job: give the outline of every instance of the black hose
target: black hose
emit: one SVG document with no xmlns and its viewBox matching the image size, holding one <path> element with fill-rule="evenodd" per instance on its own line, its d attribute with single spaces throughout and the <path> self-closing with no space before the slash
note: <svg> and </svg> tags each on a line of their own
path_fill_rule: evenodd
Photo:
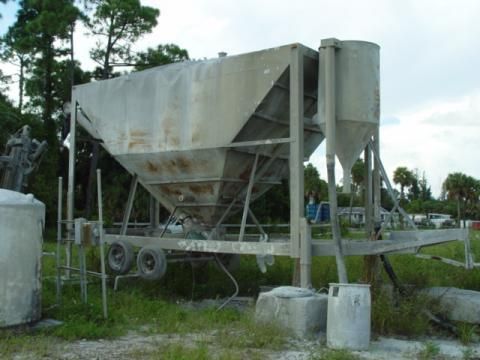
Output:
<svg viewBox="0 0 480 360">
<path fill-rule="evenodd" d="M 381 253 L 380 258 L 383 264 L 384 269 L 391 281 L 395 289 L 403 296 L 407 293 L 405 288 L 398 278 L 387 256 L 382 254 Z"/>
</svg>

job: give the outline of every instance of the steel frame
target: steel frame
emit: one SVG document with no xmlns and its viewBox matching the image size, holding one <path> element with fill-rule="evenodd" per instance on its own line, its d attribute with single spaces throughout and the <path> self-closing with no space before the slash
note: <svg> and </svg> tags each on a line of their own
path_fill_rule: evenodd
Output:
<svg viewBox="0 0 480 360">
<path fill-rule="evenodd" d="M 194 240 L 175 237 L 164 237 L 165 231 L 159 236 L 127 236 L 127 227 L 135 190 L 138 182 L 134 174 L 120 235 L 104 234 L 104 241 L 108 244 L 120 240 L 126 240 L 137 246 L 156 244 L 167 250 L 178 250 L 190 252 L 243 254 L 288 256 L 300 260 L 300 283 L 302 287 L 311 287 L 312 256 L 336 256 L 340 281 L 344 283 L 348 281 L 343 257 L 351 255 L 368 255 L 413 252 L 422 247 L 455 240 L 468 242 L 468 231 L 464 230 L 426 232 L 391 232 L 389 240 L 371 241 L 371 233 L 374 227 L 374 222 L 380 221 L 380 174 L 391 192 L 391 187 L 380 159 L 378 129 L 372 140 L 365 149 L 366 171 L 369 187 L 368 195 L 365 205 L 368 216 L 367 227 L 368 233 L 366 239 L 361 241 L 346 240 L 341 238 L 337 219 L 335 179 L 334 169 L 335 163 L 335 50 L 339 43 L 335 38 L 322 41 L 321 51 L 326 51 L 328 59 L 326 63 L 327 85 L 327 129 L 326 134 L 330 208 L 331 212 L 333 241 L 312 241 L 311 226 L 304 217 L 304 191 L 303 164 L 304 130 L 308 128 L 316 132 L 320 130 L 304 123 L 304 98 L 309 95 L 304 93 L 303 80 L 304 76 L 303 65 L 304 56 L 312 57 L 300 46 L 292 45 L 291 50 L 290 75 L 290 109 L 289 136 L 285 138 L 240 142 L 224 145 L 228 148 L 243 147 L 253 147 L 257 149 L 254 165 L 248 182 L 227 207 L 223 215 L 211 232 L 207 240 Z M 265 162 L 259 165 L 258 160 L 261 146 L 288 144 L 289 148 L 290 216 L 290 232 L 288 237 L 272 239 L 268 242 L 256 240 L 251 242 L 251 236 L 245 234 L 246 221 L 248 214 L 263 235 L 265 232 L 249 208 L 251 188 L 280 155 L 282 150 L 282 146 Z M 73 97 L 72 102 L 67 202 L 67 221 L 68 231 L 73 232 L 75 153 L 76 129 L 78 105 Z M 217 228 L 221 226 L 232 208 L 243 202 L 243 214 L 239 234 L 234 241 L 214 238 Z M 71 269 L 71 243 L 68 244 L 66 253 L 67 263 L 66 269 Z M 190 206 L 205 206 L 208 204 L 186 204 Z M 473 260 L 467 255 L 468 262 L 473 265 Z M 396 201 L 396 208 L 401 209 Z"/>
</svg>

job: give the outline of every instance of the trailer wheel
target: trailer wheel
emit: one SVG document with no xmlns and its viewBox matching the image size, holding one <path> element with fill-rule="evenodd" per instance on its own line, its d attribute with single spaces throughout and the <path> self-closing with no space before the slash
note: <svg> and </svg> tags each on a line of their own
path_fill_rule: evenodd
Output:
<svg viewBox="0 0 480 360">
<path fill-rule="evenodd" d="M 131 269 L 133 264 L 134 257 L 134 253 L 132 245 L 128 242 L 121 240 L 112 243 L 108 251 L 107 258 L 107 263 L 110 269 L 115 273 L 120 275 L 128 273 Z"/>
<path fill-rule="evenodd" d="M 167 261 L 166 256 L 164 252 L 161 248 L 155 247 L 151 247 L 147 246 L 142 248 L 139 252 L 137 256 L 137 267 L 139 275 L 144 279 L 149 280 L 157 280 L 161 278 L 165 275 L 167 267 Z"/>
</svg>

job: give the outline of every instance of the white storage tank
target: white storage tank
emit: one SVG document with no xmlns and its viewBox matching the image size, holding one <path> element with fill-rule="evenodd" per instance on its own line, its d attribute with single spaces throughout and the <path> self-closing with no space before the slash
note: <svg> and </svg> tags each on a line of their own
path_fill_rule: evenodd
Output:
<svg viewBox="0 0 480 360">
<path fill-rule="evenodd" d="M 327 346 L 334 349 L 367 350 L 369 346 L 371 329 L 371 308 L 370 285 L 366 284 L 335 284 L 330 284 L 328 298 L 327 323 L 327 329 L 326 333 L 327 341 Z"/>
<path fill-rule="evenodd" d="M 350 193 L 350 170 L 379 125 L 380 109 L 380 47 L 374 43 L 362 41 L 341 41 L 335 52 L 335 70 L 336 154 L 344 170 L 344 190 Z M 318 111 L 319 122 L 322 129 L 325 133 L 325 56 L 324 51 L 320 51 L 319 82 Z"/>
<path fill-rule="evenodd" d="M 0 327 L 16 325 L 32 322 L 41 319 L 41 274 L 42 236 L 45 214 L 45 205 L 30 194 L 27 195 L 9 190 L 0 189 Z"/>
</svg>

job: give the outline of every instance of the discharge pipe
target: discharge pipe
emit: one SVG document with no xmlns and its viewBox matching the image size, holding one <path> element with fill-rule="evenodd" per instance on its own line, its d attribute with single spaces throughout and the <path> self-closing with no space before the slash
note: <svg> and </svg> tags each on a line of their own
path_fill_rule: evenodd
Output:
<svg viewBox="0 0 480 360">
<path fill-rule="evenodd" d="M 337 269 L 339 281 L 341 284 L 348 283 L 347 273 L 342 250 L 342 244 L 340 230 L 337 213 L 337 200 L 335 174 L 335 159 L 336 137 L 336 100 L 335 95 L 336 91 L 335 84 L 335 52 L 340 43 L 337 39 L 326 39 L 321 41 L 321 46 L 320 50 L 324 50 L 325 68 L 325 104 L 326 142 L 326 156 L 328 180 L 328 188 L 330 211 L 330 218 L 334 243 Z M 320 94 L 323 89 L 319 89 Z M 321 61 L 318 65 L 322 66 Z"/>
</svg>

